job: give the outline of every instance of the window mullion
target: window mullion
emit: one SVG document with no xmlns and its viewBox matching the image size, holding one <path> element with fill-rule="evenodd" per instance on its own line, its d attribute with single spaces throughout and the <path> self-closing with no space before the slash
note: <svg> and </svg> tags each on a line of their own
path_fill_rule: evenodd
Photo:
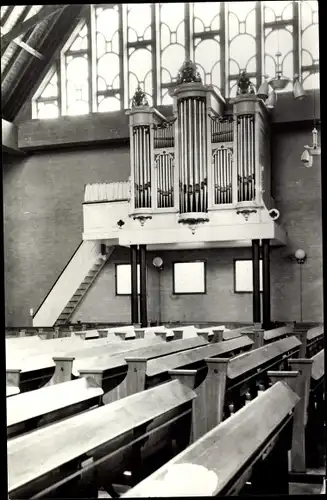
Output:
<svg viewBox="0 0 327 500">
<path fill-rule="evenodd" d="M 159 21 L 158 9 L 159 5 L 154 2 L 151 6 L 151 34 L 152 42 L 151 40 L 152 52 L 152 71 L 153 93 L 153 106 L 157 106 L 159 103 L 159 86 L 160 58 L 158 50 L 157 35 L 160 36 L 158 19 Z"/>
<path fill-rule="evenodd" d="M 88 33 L 89 55 L 89 86 L 90 90 L 89 94 L 90 104 L 90 112 L 97 112 L 98 107 L 97 96 L 97 60 L 96 37 L 96 18 L 95 7 L 91 3 L 89 13 L 89 28 Z"/>
<path fill-rule="evenodd" d="M 220 13 L 220 34 L 219 38 L 220 42 L 220 68 L 221 80 L 220 91 L 222 96 L 226 97 L 226 75 L 228 74 L 226 65 L 226 61 L 228 61 L 228 31 L 226 37 L 226 29 L 228 25 L 226 21 L 226 2 L 221 2 Z"/>
<path fill-rule="evenodd" d="M 257 88 L 261 85 L 263 78 L 264 73 L 265 75 L 264 52 L 264 35 L 263 30 L 264 32 L 263 25 L 263 6 L 261 1 L 257 1 L 256 4 L 256 61 L 257 83 Z"/>
<path fill-rule="evenodd" d="M 300 64 L 301 56 L 301 40 L 300 17 L 300 10 L 298 1 L 293 1 L 293 74 L 301 76 L 301 62 Z"/>
<path fill-rule="evenodd" d="M 121 5 L 122 21 L 122 53 L 121 51 L 122 57 L 123 74 L 124 90 L 124 95 L 122 96 L 123 102 L 123 107 L 128 110 L 130 100 L 129 91 L 128 68 L 128 51 L 127 47 L 128 35 L 128 29 L 127 25 L 128 21 L 127 4 Z"/>
<path fill-rule="evenodd" d="M 191 58 L 192 46 L 191 26 L 190 25 L 190 3 L 185 3 L 184 9 L 185 15 L 184 23 L 185 29 L 185 54 L 186 58 Z"/>
</svg>

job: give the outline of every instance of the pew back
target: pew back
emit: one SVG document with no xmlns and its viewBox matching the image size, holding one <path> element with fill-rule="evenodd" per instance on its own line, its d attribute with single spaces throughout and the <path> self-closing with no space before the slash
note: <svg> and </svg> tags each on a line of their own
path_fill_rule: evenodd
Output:
<svg viewBox="0 0 327 500">
<path fill-rule="evenodd" d="M 298 396 L 283 382 L 279 382 L 266 391 L 244 408 L 209 432 L 150 476 L 124 494 L 123 498 L 159 496 L 163 497 L 178 496 L 195 496 L 235 495 L 241 490 L 244 483 L 249 474 L 244 474 L 245 470 L 250 471 L 255 463 L 267 453 L 268 446 L 274 444 L 287 424 L 291 420 L 294 407 L 299 400 Z M 243 475 L 243 481 L 239 481 L 241 471 Z"/>
</svg>

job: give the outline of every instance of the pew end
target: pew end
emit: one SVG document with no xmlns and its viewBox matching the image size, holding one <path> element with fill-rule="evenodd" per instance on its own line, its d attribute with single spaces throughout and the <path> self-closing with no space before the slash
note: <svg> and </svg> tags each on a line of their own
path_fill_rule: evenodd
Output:
<svg viewBox="0 0 327 500">
<path fill-rule="evenodd" d="M 55 364 L 55 368 L 53 376 L 48 383 L 49 386 L 69 381 L 73 379 L 73 363 L 76 357 L 66 356 L 54 356 L 52 359 Z"/>
<path fill-rule="evenodd" d="M 7 368 L 6 371 L 6 396 L 9 397 L 18 394 L 20 391 L 20 379 L 21 369 L 11 369 Z"/>
</svg>

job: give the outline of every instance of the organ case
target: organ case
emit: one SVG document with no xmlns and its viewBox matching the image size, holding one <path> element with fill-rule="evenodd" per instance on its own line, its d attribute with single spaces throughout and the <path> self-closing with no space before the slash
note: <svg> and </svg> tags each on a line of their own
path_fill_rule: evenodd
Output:
<svg viewBox="0 0 327 500">
<path fill-rule="evenodd" d="M 168 119 L 147 104 L 144 94 L 139 88 L 134 96 L 133 107 L 129 112 L 131 171 L 131 188 L 130 215 L 135 218 L 145 216 L 150 219 L 153 213 L 161 213 L 170 212 L 177 213 L 178 222 L 197 221 L 209 221 L 212 211 L 225 209 L 246 210 L 246 207 L 271 208 L 270 183 L 270 125 L 269 114 L 263 101 L 251 91 L 240 91 L 238 96 L 233 100 L 232 111 L 227 108 L 224 98 L 217 93 L 212 86 L 203 85 L 193 63 L 189 61 L 182 67 L 175 87 L 171 94 L 173 98 L 173 119 Z"/>
</svg>

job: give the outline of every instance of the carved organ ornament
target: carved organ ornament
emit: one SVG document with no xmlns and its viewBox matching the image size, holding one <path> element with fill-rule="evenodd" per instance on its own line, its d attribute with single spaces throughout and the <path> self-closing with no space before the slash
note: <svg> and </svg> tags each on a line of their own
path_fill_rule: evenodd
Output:
<svg viewBox="0 0 327 500">
<path fill-rule="evenodd" d="M 237 95 L 232 104 L 232 110 L 228 109 L 224 98 L 210 85 L 203 85 L 195 63 L 187 59 L 179 70 L 175 87 L 171 92 L 173 99 L 173 118 L 164 116 L 148 104 L 145 93 L 138 87 L 132 100 L 132 108 L 128 110 L 130 134 L 131 187 L 130 216 L 144 224 L 147 219 L 151 219 L 153 213 L 174 212 L 178 218 L 178 222 L 188 225 L 193 233 L 198 225 L 210 220 L 210 212 L 226 208 L 235 210 L 237 214 L 243 214 L 247 221 L 249 215 L 265 205 L 265 196 L 271 196 L 268 192 L 270 184 L 266 179 L 270 178 L 269 114 L 263 100 L 255 94 L 254 87 L 244 71 L 240 74 Z"/>
</svg>

